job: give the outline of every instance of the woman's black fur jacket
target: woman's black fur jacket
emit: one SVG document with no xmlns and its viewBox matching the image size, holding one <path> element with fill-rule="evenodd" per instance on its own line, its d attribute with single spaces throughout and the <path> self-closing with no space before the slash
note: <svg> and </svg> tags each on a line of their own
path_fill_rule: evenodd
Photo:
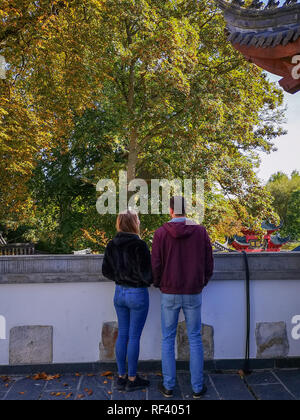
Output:
<svg viewBox="0 0 300 420">
<path fill-rule="evenodd" d="M 139 236 L 135 234 L 119 232 L 113 240 L 108 243 L 105 253 L 102 270 L 103 275 L 109 279 L 115 281 L 116 284 L 134 288 L 149 287 L 153 283 L 151 263 L 151 257 L 149 249 L 147 245 Z"/>
</svg>

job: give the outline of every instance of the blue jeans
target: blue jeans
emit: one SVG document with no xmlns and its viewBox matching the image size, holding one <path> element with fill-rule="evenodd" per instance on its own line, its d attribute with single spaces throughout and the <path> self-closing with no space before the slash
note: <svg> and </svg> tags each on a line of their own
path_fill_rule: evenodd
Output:
<svg viewBox="0 0 300 420">
<path fill-rule="evenodd" d="M 180 310 L 182 308 L 185 316 L 190 347 L 190 366 L 192 385 L 193 391 L 199 393 L 203 387 L 203 379 L 204 359 L 202 338 L 201 331 L 201 318 L 202 294 L 192 295 L 178 295 L 162 294 L 162 298 L 161 302 L 162 308 L 162 332 L 163 336 L 162 345 L 162 362 L 164 382 L 164 387 L 169 390 L 173 390 L 176 384 L 176 371 L 175 348 L 175 342 L 177 331 Z"/>
<path fill-rule="evenodd" d="M 117 285 L 114 299 L 114 303 L 117 314 L 119 331 L 116 346 L 116 355 L 119 373 L 122 376 L 126 374 L 126 359 L 128 356 L 128 373 L 129 377 L 135 377 L 137 373 L 137 368 L 140 349 L 140 339 L 147 319 L 149 308 L 149 293 L 147 288 L 128 288 Z"/>
</svg>

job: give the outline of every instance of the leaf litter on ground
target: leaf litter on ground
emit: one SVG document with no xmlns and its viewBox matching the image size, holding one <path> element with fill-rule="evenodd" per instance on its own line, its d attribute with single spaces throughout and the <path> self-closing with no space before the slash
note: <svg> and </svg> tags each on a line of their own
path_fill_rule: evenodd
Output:
<svg viewBox="0 0 300 420">
<path fill-rule="evenodd" d="M 48 375 L 45 372 L 41 373 L 36 374 L 30 378 L 36 381 L 40 380 L 49 381 L 50 381 L 61 378 L 61 375 L 57 374 L 58 375 Z"/>
</svg>

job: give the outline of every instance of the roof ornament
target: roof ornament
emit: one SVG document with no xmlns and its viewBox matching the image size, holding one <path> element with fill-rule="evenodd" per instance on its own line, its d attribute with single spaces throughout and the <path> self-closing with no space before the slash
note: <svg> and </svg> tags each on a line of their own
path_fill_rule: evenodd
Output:
<svg viewBox="0 0 300 420">
<path fill-rule="evenodd" d="M 278 8 L 276 7 L 280 6 L 280 1 L 273 0 L 269 0 L 267 5 L 266 7 L 267 9 Z"/>
<path fill-rule="evenodd" d="M 297 0 L 286 0 L 283 6 L 287 6 L 295 4 L 299 1 Z"/>
<path fill-rule="evenodd" d="M 264 5 L 264 3 L 262 1 L 258 0 L 253 0 L 253 1 L 249 7 L 251 9 L 261 9 Z"/>
<path fill-rule="evenodd" d="M 243 0 L 232 0 L 232 4 L 236 5 L 241 6 L 241 7 L 245 5 L 245 1 Z"/>
</svg>

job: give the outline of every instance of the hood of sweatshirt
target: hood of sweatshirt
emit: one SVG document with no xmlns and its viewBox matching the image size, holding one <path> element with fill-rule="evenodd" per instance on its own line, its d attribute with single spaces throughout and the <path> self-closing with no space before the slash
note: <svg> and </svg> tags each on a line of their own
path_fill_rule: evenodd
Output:
<svg viewBox="0 0 300 420">
<path fill-rule="evenodd" d="M 164 224 L 163 227 L 173 238 L 177 239 L 186 238 L 192 235 L 199 227 L 199 225 L 195 224 L 190 225 L 185 222 L 170 222 Z"/>
<path fill-rule="evenodd" d="M 139 238 L 140 239 L 138 235 L 129 233 L 121 232 L 119 232 L 115 237 L 113 240 L 113 243 L 118 246 L 125 246 L 132 242 L 136 242 Z"/>
</svg>

